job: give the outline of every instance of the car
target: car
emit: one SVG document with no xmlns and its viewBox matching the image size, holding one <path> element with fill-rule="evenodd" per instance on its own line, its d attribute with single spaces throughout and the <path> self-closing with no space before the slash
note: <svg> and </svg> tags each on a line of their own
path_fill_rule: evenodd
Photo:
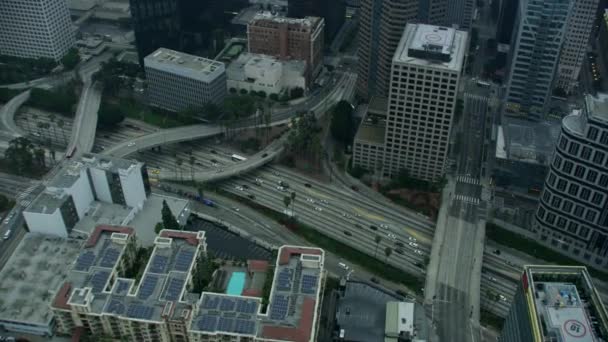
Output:
<svg viewBox="0 0 608 342">
<path fill-rule="evenodd" d="M 280 175 L 277 171 L 273 171 L 272 174 L 275 176 L 279 176 Z"/>
<path fill-rule="evenodd" d="M 238 207 L 234 206 L 233 205 L 232 209 L 237 212 L 241 211 L 240 210 Z"/>
<path fill-rule="evenodd" d="M 418 244 L 414 242 L 409 242 L 408 244 L 412 247 L 418 247 Z"/>
<path fill-rule="evenodd" d="M 392 233 L 388 233 L 387 236 L 388 238 L 394 241 L 396 240 L 396 236 L 393 234 Z"/>
<path fill-rule="evenodd" d="M 374 231 L 377 231 L 378 229 L 376 226 L 372 225 L 370 225 L 370 229 Z"/>
<path fill-rule="evenodd" d="M 210 159 L 210 162 L 214 164 L 217 164 L 219 162 L 215 159 Z"/>
<path fill-rule="evenodd" d="M 416 239 L 416 238 L 410 236 L 409 238 L 408 236 L 408 240 L 414 242 L 418 241 Z"/>
<path fill-rule="evenodd" d="M 376 284 L 378 284 L 381 282 L 375 277 L 373 277 L 369 279 L 371 280 L 371 281 Z"/>
<path fill-rule="evenodd" d="M 342 268 L 346 270 L 350 269 L 349 268 L 349 266 L 342 262 L 339 262 L 338 265 Z"/>
<path fill-rule="evenodd" d="M 494 254 L 498 255 L 502 254 L 501 253 L 499 249 L 495 249 L 493 252 Z"/>
<path fill-rule="evenodd" d="M 8 240 L 10 237 L 12 232 L 13 231 L 9 229 L 9 230 L 6 231 L 3 237 L 4 240 Z"/>
<path fill-rule="evenodd" d="M 282 191 L 286 191 L 286 189 L 285 188 L 281 186 L 277 186 L 277 190 Z"/>
<path fill-rule="evenodd" d="M 402 242 L 398 241 L 396 241 L 395 244 L 398 248 L 399 247 L 403 248 L 404 246 L 404 244 Z"/>
<path fill-rule="evenodd" d="M 358 218 L 361 218 L 361 215 L 359 213 L 355 213 L 354 216 Z"/>
<path fill-rule="evenodd" d="M 352 233 L 348 231 L 343 231 L 343 232 L 345 235 L 350 237 L 351 235 L 352 237 Z"/>
<path fill-rule="evenodd" d="M 500 300 L 504 301 L 505 303 L 507 300 L 507 299 L 504 295 L 500 294 L 499 295 Z"/>
<path fill-rule="evenodd" d="M 264 158 L 268 156 L 268 154 L 267 153 L 263 153 L 262 156 L 262 158 Z"/>
<path fill-rule="evenodd" d="M 318 212 L 322 211 L 322 208 L 320 207 L 314 207 L 315 212 L 316 211 L 320 211 Z"/>
<path fill-rule="evenodd" d="M 241 186 L 245 189 L 249 189 L 249 186 L 245 184 L 244 184 Z"/>
<path fill-rule="evenodd" d="M 351 189 L 358 192 L 359 190 L 359 188 L 357 186 L 353 185 L 352 184 Z"/>
<path fill-rule="evenodd" d="M 110 137 L 111 136 L 106 134 L 102 136 L 105 137 L 103 138 L 109 139 Z"/>
<path fill-rule="evenodd" d="M 256 196 L 255 198 L 255 195 L 251 194 L 249 194 L 246 196 L 252 200 L 255 200 Z"/>
<path fill-rule="evenodd" d="M 36 132 L 35 132 L 32 134 L 36 137 L 40 137 L 42 135 L 40 133 Z"/>
<path fill-rule="evenodd" d="M 388 230 L 389 228 L 389 226 L 385 224 L 380 224 L 380 227 L 383 229 Z"/>
<path fill-rule="evenodd" d="M 364 227 L 363 226 L 359 224 L 355 224 L 355 227 L 360 229 L 364 229 Z"/>
<path fill-rule="evenodd" d="M 396 248 L 395 251 L 397 253 L 403 255 L 404 253 L 404 251 L 402 249 L 398 248 Z"/>
<path fill-rule="evenodd" d="M 306 201 L 313 204 L 315 203 L 314 199 L 313 199 L 309 197 L 308 198 L 307 196 Z"/>
<path fill-rule="evenodd" d="M 340 214 L 344 217 L 347 217 L 347 214 L 343 212 Z"/>
<path fill-rule="evenodd" d="M 235 189 L 241 191 L 245 190 L 242 188 L 244 187 L 239 186 L 236 186 Z"/>
<path fill-rule="evenodd" d="M 217 154 L 218 153 L 214 150 L 209 151 L 213 154 Z"/>
<path fill-rule="evenodd" d="M 326 205 L 327 205 L 330 203 L 326 200 L 322 199 L 321 201 L 320 199 L 320 202 Z"/>
<path fill-rule="evenodd" d="M 283 181 L 284 180 L 280 180 L 279 179 L 278 184 L 281 186 L 285 188 L 289 188 L 289 184 L 288 183 Z"/>
<path fill-rule="evenodd" d="M 491 281 L 495 282 L 498 280 L 494 277 L 490 276 L 488 276 L 488 279 Z"/>
<path fill-rule="evenodd" d="M 310 183 L 304 183 L 304 186 L 308 188 L 311 188 L 312 187 Z"/>
<path fill-rule="evenodd" d="M 134 142 L 129 142 L 128 145 L 128 147 L 132 147 L 136 145 L 136 143 Z"/>
<path fill-rule="evenodd" d="M 417 254 L 422 255 L 422 252 L 420 250 L 416 249 L 414 252 Z"/>
</svg>

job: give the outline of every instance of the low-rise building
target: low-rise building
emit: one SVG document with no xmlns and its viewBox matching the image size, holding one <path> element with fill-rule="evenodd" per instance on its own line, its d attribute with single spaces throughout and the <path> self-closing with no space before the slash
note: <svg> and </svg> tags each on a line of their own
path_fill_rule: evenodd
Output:
<svg viewBox="0 0 608 342">
<path fill-rule="evenodd" d="M 262 91 L 268 95 L 273 94 L 279 94 L 285 90 L 296 88 L 306 89 L 307 82 L 306 75 L 306 61 L 294 60 L 281 61 L 274 57 L 265 55 L 243 53 L 226 68 L 228 88 L 233 89 L 260 92 Z"/>
<path fill-rule="evenodd" d="M 146 166 L 140 162 L 92 154 L 85 154 L 80 159 L 67 161 L 65 166 L 49 180 L 44 191 L 22 212 L 30 232 L 34 232 L 67 237 L 76 224 L 88 214 L 92 202 L 97 201 L 122 205 L 131 209 L 132 214 L 126 216 L 131 218 L 142 208 L 150 192 L 150 188 Z"/>
<path fill-rule="evenodd" d="M 369 171 L 374 171 L 382 168 L 384 156 L 386 122 L 387 108 L 388 102 L 386 98 L 373 97 L 370 101 L 365 110 L 365 114 L 360 124 L 354 139 L 353 148 L 353 167 L 360 167 Z"/>
<path fill-rule="evenodd" d="M 224 63 L 164 48 L 160 48 L 144 58 L 145 71 L 148 84 L 147 92 L 149 101 L 151 105 L 172 111 L 180 111 L 191 108 L 199 108 L 208 103 L 222 104 L 227 92 L 227 81 Z"/>
</svg>

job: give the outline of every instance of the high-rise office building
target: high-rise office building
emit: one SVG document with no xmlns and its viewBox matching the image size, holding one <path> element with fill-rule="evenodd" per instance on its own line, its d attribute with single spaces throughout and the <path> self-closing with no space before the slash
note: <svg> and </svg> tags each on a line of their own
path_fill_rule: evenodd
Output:
<svg viewBox="0 0 608 342">
<path fill-rule="evenodd" d="M 567 28 L 568 17 L 574 1 L 570 0 L 521 0 L 516 16 L 515 29 L 511 45 L 511 52 L 506 97 L 506 112 L 523 115 L 537 119 L 542 117 L 546 111 L 551 94 L 560 54 Z"/>
<path fill-rule="evenodd" d="M 5 55 L 29 58 L 45 57 L 60 60 L 75 43 L 75 33 L 72 25 L 68 8 L 65 0 L 38 0 L 34 1 L 10 0 L 1 0 L 0 5 L 0 54 Z"/>
<path fill-rule="evenodd" d="M 468 43 L 467 33 L 450 28 L 420 24 L 408 24 L 393 58 L 385 136 L 384 175 L 395 176 L 403 169 L 407 169 L 411 176 L 435 182 L 443 175 L 448 148 L 448 144 L 459 84 Z"/>
<path fill-rule="evenodd" d="M 534 229 L 540 241 L 564 253 L 568 253 L 587 264 L 606 267 L 608 263 L 608 116 L 608 95 L 601 94 L 596 97 L 590 95 L 586 96 L 584 109 L 575 111 L 563 119 L 561 131 L 537 210 Z"/>
<path fill-rule="evenodd" d="M 325 34 L 326 40 L 329 44 L 333 38 L 337 33 L 344 23 L 346 14 L 346 4 L 344 0 L 333 0 L 329 1 L 323 0 L 289 0 L 287 16 L 294 18 L 317 17 L 323 18 L 325 22 Z"/>
<path fill-rule="evenodd" d="M 496 39 L 498 43 L 503 44 L 510 44 L 514 29 L 515 20 L 520 0 L 502 0 L 500 4 L 498 23 L 496 29 Z"/>
<path fill-rule="evenodd" d="M 589 46 L 593 27 L 595 23 L 599 0 L 576 0 L 568 20 L 567 29 L 562 48 L 557 73 L 557 81 L 555 86 L 563 89 L 566 93 L 570 93 L 578 84 L 579 74 Z"/>
<path fill-rule="evenodd" d="M 557 341 L 571 342 L 578 341 L 605 341 L 608 337 L 608 315 L 598 292 L 592 284 L 592 280 L 586 268 L 581 266 L 562 266 L 544 265 L 542 266 L 525 266 L 512 303 L 501 332 L 500 341 L 505 342 L 534 342 Z"/>
<path fill-rule="evenodd" d="M 360 11 L 358 40 L 359 44 L 358 55 L 359 59 L 358 70 L 357 93 L 362 97 L 368 99 L 372 96 L 387 96 L 389 88 L 389 78 L 392 59 L 403 33 L 406 24 L 417 20 L 419 13 L 419 2 L 415 0 L 361 0 Z"/>
<path fill-rule="evenodd" d="M 132 20 L 140 63 L 143 68 L 143 58 L 162 47 L 196 55 L 207 55 L 213 52 L 214 30 L 224 30 L 228 28 L 229 18 L 226 13 L 237 11 L 249 4 L 246 0 L 206 0 L 202 1 L 178 0 L 129 0 Z"/>
</svg>

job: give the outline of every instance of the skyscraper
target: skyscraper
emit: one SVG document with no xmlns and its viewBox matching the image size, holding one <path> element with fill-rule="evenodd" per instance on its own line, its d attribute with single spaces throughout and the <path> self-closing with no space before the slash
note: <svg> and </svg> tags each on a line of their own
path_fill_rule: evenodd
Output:
<svg viewBox="0 0 608 342">
<path fill-rule="evenodd" d="M 453 114 L 455 107 L 460 78 L 467 48 L 467 33 L 450 28 L 419 24 L 408 24 L 393 58 L 386 126 L 384 166 L 384 173 L 389 176 L 394 176 L 404 169 L 408 170 L 411 176 L 430 181 L 436 181 L 443 175 Z"/>
<path fill-rule="evenodd" d="M 599 0 L 576 0 L 569 18 L 567 27 L 567 31 L 562 48 L 558 68 L 556 87 L 563 89 L 566 93 L 570 93 L 578 84 L 578 79 L 582 64 L 589 46 L 592 30 L 595 23 Z"/>
<path fill-rule="evenodd" d="M 524 270 L 500 336 L 500 341 L 505 342 L 583 341 L 601 341 L 606 340 L 608 331 L 607 313 L 600 296 L 592 283 L 592 280 L 586 268 L 581 266 L 545 266 L 524 266 Z"/>
<path fill-rule="evenodd" d="M 415 21 L 419 14 L 418 0 L 361 0 L 358 38 L 359 44 L 358 54 L 359 58 L 357 91 L 360 96 L 367 98 L 375 95 L 384 96 L 388 95 L 391 61 L 401 38 L 403 30 L 407 23 Z"/>
<path fill-rule="evenodd" d="M 337 33 L 343 24 L 344 24 L 346 12 L 346 5 L 344 0 L 333 0 L 329 1 L 325 0 L 288 0 L 288 17 L 299 18 L 314 16 L 323 18 L 325 21 L 325 33 L 326 41 L 329 43 Z"/>
<path fill-rule="evenodd" d="M 585 108 L 563 118 L 561 131 L 536 214 L 535 231 L 541 242 L 558 249 L 563 253 L 569 253 L 574 257 L 588 264 L 605 267 L 608 263 L 608 113 L 608 95 L 602 93 L 596 97 L 589 95 L 585 97 Z"/>
<path fill-rule="evenodd" d="M 0 54 L 20 57 L 33 58 L 45 57 L 60 60 L 75 43 L 74 28 L 71 23 L 70 14 L 65 0 L 38 0 L 25 2 L 21 0 L 1 0 L 0 5 Z"/>
<path fill-rule="evenodd" d="M 500 4 L 498 23 L 496 29 L 496 39 L 498 43 L 505 44 L 510 44 L 513 33 L 515 20 L 520 0 L 502 0 Z"/>
<path fill-rule="evenodd" d="M 506 97 L 506 111 L 526 115 L 531 118 L 541 118 L 546 111 L 552 88 L 561 50 L 566 33 L 568 17 L 573 5 L 574 0 L 521 0 L 516 17 L 515 30 L 511 46 L 511 52 Z"/>
</svg>

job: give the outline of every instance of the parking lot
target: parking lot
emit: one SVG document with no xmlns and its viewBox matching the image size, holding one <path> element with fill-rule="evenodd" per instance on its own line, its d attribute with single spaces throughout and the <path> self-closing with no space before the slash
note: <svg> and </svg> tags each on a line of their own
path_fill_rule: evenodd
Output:
<svg viewBox="0 0 608 342">
<path fill-rule="evenodd" d="M 250 241 L 231 232 L 213 223 L 199 219 L 194 219 L 192 223 L 187 226 L 187 229 L 193 231 L 199 231 L 201 230 L 206 232 L 206 238 L 208 249 L 214 256 L 225 259 L 244 259 L 271 260 L 272 255 L 271 252 L 255 244 Z"/>
</svg>

